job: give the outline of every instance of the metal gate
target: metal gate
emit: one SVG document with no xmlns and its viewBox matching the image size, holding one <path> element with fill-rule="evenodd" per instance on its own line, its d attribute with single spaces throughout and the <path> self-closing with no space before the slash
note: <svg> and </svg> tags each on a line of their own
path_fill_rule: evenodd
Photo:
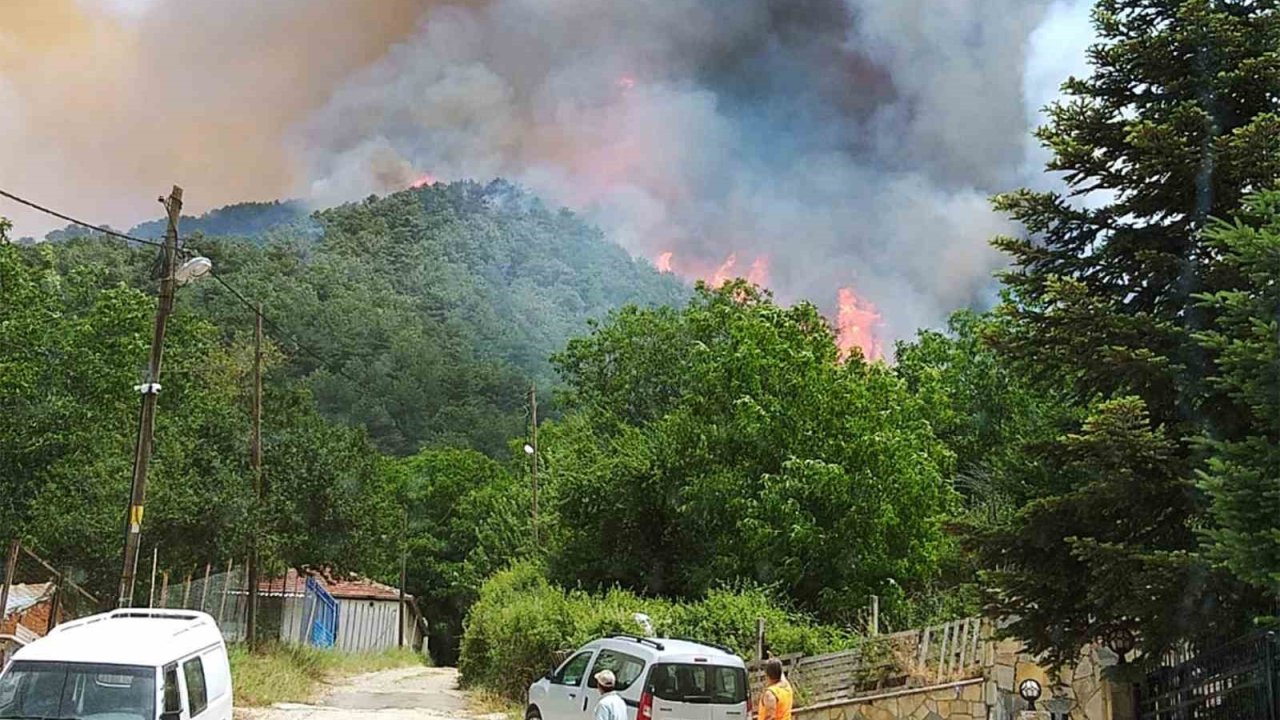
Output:
<svg viewBox="0 0 1280 720">
<path fill-rule="evenodd" d="M 330 649 L 335 643 L 339 619 L 339 606 L 335 599 L 312 577 L 306 579 L 306 607 L 310 609 L 310 620 L 307 641 L 313 646 Z"/>
<path fill-rule="evenodd" d="M 1277 702 L 1277 691 L 1280 680 L 1276 675 L 1277 637 L 1273 631 L 1248 636 L 1219 647 L 1155 670 L 1148 674 L 1140 687 L 1139 704 L 1140 720 L 1280 720 L 1280 706 Z"/>
</svg>

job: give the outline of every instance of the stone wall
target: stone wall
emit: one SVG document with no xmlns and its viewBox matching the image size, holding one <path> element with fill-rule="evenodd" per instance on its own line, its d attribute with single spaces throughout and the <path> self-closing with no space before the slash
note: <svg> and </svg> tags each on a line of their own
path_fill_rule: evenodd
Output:
<svg viewBox="0 0 1280 720">
<path fill-rule="evenodd" d="M 1055 673 L 1037 664 L 1032 656 L 1022 651 L 1021 643 L 1014 640 L 991 641 L 986 643 L 983 672 L 984 678 L 983 700 L 991 709 L 988 720 L 1014 720 L 1020 712 L 1028 709 L 1028 705 L 1018 694 L 1017 690 L 1022 680 L 1036 679 L 1044 690 L 1036 708 L 1059 716 L 1068 714 L 1074 720 L 1126 720 L 1131 716 L 1127 691 L 1102 678 L 1102 669 L 1115 663 L 1115 655 L 1105 648 L 1093 646 L 1084 649 L 1076 663 Z"/>
<path fill-rule="evenodd" d="M 1127 690 L 1104 679 L 1103 669 L 1115 663 L 1115 656 L 1109 650 L 1095 646 L 1084 650 L 1075 664 L 1056 673 L 1036 663 L 1017 640 L 994 640 L 988 631 L 981 644 L 981 666 L 970 679 L 886 692 L 800 708 L 795 711 L 796 720 L 1020 720 L 1025 717 L 1069 717 L 1073 720 L 1133 720 L 1131 700 Z M 1025 679 L 1036 679 L 1043 690 L 1034 713 L 1029 713 L 1028 703 L 1019 696 L 1017 689 Z"/>
<path fill-rule="evenodd" d="M 923 688 L 903 690 L 862 697 L 850 701 L 827 703 L 794 710 L 795 720 L 987 720 L 987 707 L 982 698 L 983 680 L 979 678 Z"/>
</svg>

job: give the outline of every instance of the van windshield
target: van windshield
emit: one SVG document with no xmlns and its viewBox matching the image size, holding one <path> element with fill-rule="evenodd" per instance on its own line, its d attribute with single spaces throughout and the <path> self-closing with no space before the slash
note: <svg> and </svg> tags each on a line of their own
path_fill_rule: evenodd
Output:
<svg viewBox="0 0 1280 720">
<path fill-rule="evenodd" d="M 660 663 L 655 666 L 649 678 L 650 691 L 658 698 L 672 702 L 715 704 L 737 704 L 747 702 L 747 680 L 745 670 L 733 667 L 685 663 Z"/>
<path fill-rule="evenodd" d="M 155 668 L 82 663 L 15 661 L 0 679 L 0 720 L 18 719 L 95 720 L 154 720 L 156 697 Z"/>
</svg>

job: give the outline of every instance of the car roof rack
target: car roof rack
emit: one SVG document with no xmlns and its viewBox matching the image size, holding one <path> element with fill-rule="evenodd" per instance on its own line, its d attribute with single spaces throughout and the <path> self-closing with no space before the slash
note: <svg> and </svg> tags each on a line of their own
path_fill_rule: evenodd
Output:
<svg viewBox="0 0 1280 720">
<path fill-rule="evenodd" d="M 696 639 L 680 637 L 671 637 L 670 639 L 682 641 L 701 645 L 713 648 L 721 651 L 727 654 L 736 655 L 736 652 L 726 646 L 719 644 Z"/>
<path fill-rule="evenodd" d="M 651 645 L 651 646 L 660 651 L 664 651 L 665 647 L 662 643 L 650 638 L 643 638 L 638 636 L 625 634 L 615 634 L 610 637 L 613 639 L 624 639 L 639 643 Z"/>
</svg>

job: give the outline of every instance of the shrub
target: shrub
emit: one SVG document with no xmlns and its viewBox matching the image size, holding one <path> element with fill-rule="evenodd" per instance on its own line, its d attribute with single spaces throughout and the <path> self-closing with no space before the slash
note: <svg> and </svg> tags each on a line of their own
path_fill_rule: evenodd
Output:
<svg viewBox="0 0 1280 720">
<path fill-rule="evenodd" d="M 854 637 L 839 629 L 818 624 L 775 603 L 765 590 L 755 587 L 713 590 L 702 601 L 682 603 L 643 597 L 615 588 L 602 595 L 560 589 L 548 581 L 542 566 L 523 562 L 495 575 L 485 583 L 466 620 L 459 665 L 463 685 L 479 687 L 513 698 L 522 698 L 529 683 L 551 668 L 556 651 L 575 648 L 593 639 L 615 633 L 640 633 L 633 614 L 641 611 L 651 618 L 657 636 L 680 637 L 725 645 L 747 659 L 753 654 L 757 618 L 764 617 L 770 649 L 779 655 L 794 652 L 817 653 L 853 646 Z"/>
</svg>

